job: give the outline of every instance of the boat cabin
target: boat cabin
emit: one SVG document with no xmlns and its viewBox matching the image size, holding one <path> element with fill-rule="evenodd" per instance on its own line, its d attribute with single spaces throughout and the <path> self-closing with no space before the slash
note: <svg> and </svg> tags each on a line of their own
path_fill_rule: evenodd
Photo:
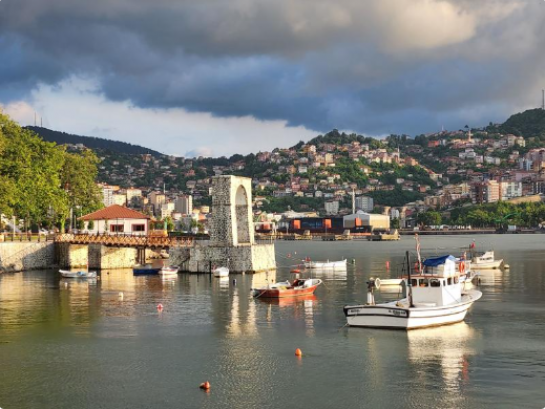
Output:
<svg viewBox="0 0 545 409">
<path fill-rule="evenodd" d="M 447 256 L 426 259 L 423 263 L 423 274 L 412 276 L 411 281 L 412 301 L 415 306 L 442 306 L 452 304 L 460 301 L 461 297 L 461 285 L 459 281 L 459 276 L 455 258 L 451 255 Z"/>
</svg>

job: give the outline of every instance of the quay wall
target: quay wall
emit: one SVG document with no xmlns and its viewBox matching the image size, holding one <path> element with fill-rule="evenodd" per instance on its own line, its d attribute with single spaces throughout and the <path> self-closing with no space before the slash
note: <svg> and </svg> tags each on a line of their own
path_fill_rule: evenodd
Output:
<svg viewBox="0 0 545 409">
<path fill-rule="evenodd" d="M 47 269 L 55 267 L 55 242 L 2 242 L 0 245 L 0 272 L 17 272 L 27 270 Z"/>
</svg>

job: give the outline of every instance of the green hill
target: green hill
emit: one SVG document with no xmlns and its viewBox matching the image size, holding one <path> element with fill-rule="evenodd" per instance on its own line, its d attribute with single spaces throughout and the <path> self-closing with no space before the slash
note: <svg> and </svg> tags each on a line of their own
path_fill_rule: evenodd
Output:
<svg viewBox="0 0 545 409">
<path fill-rule="evenodd" d="M 54 142 L 58 144 L 82 144 L 91 149 L 101 149 L 115 152 L 131 154 L 150 154 L 154 156 L 159 156 L 162 154 L 150 149 L 124 142 L 110 140 L 101 138 L 69 134 L 64 132 L 56 131 L 45 128 L 33 126 L 29 126 L 24 129 L 29 129 L 37 134 L 46 141 L 50 142 Z"/>
<path fill-rule="evenodd" d="M 545 136 L 545 110 L 538 108 L 535 109 L 527 110 L 521 113 L 515 114 L 510 117 L 501 125 L 497 128 L 501 133 L 508 134 L 513 134 L 519 136 L 528 137 Z"/>
</svg>

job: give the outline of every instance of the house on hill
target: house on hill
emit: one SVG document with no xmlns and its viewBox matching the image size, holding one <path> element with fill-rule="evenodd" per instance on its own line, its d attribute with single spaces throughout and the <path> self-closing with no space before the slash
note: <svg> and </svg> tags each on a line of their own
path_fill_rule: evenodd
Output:
<svg viewBox="0 0 545 409">
<path fill-rule="evenodd" d="M 84 231 L 91 234 L 110 234 L 114 235 L 121 234 L 148 235 L 150 217 L 147 215 L 120 205 L 113 205 L 80 217 L 85 223 Z M 88 226 L 92 220 L 92 229 Z"/>
</svg>

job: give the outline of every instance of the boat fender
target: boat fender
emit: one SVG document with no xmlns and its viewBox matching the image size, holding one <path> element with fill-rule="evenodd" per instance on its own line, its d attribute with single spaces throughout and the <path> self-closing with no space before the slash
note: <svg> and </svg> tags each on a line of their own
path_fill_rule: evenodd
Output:
<svg viewBox="0 0 545 409">
<path fill-rule="evenodd" d="M 460 261 L 459 270 L 460 274 L 463 274 L 465 271 L 465 263 L 464 261 Z"/>
</svg>

